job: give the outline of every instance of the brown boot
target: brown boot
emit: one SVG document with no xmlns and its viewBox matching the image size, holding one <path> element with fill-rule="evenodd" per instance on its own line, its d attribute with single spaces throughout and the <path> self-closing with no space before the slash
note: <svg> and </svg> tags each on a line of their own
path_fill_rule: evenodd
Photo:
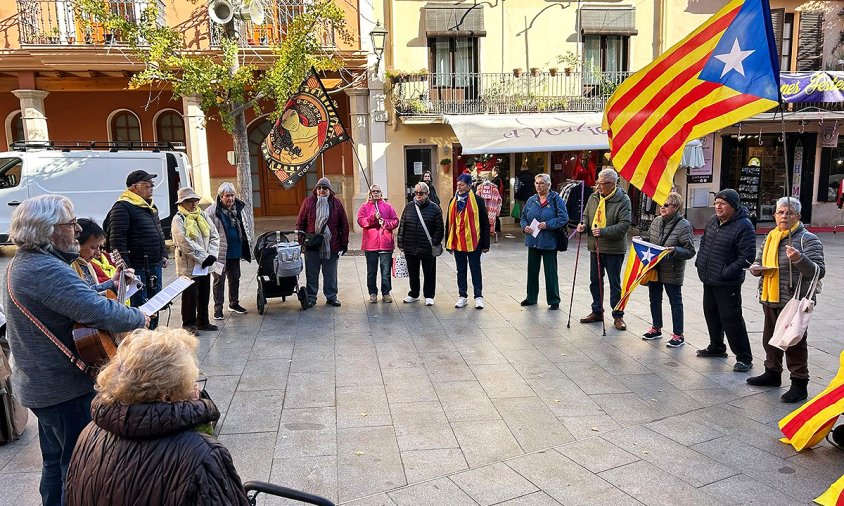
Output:
<svg viewBox="0 0 844 506">
<path fill-rule="evenodd" d="M 585 317 L 580 319 L 581 324 L 582 323 L 593 323 L 600 322 L 604 319 L 603 318 L 601 314 L 591 313 Z"/>
<path fill-rule="evenodd" d="M 619 330 L 623 331 L 627 329 L 626 323 L 624 321 L 622 317 L 618 317 L 614 319 L 614 327 Z"/>
</svg>

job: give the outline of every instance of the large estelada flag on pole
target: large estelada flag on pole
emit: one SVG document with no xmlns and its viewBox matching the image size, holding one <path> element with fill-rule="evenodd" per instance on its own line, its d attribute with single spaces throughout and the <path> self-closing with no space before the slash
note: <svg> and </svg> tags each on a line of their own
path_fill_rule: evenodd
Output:
<svg viewBox="0 0 844 506">
<path fill-rule="evenodd" d="M 330 148 L 349 139 L 332 101 L 315 71 L 311 69 L 308 76 L 299 87 L 296 93 L 289 98 L 281 115 L 262 144 L 262 153 L 269 167 L 276 175 L 285 189 L 290 189 L 305 175 L 320 154 Z"/>
<path fill-rule="evenodd" d="M 634 236 L 626 261 L 625 275 L 622 284 L 622 294 L 620 299 L 614 310 L 619 311 L 623 311 L 629 298 L 633 291 L 669 252 L 666 248 L 646 241 Z"/>
<path fill-rule="evenodd" d="M 644 68 L 621 83 L 606 105 L 603 124 L 609 138 L 613 165 L 622 176 L 662 205 L 669 192 L 686 143 L 754 115 L 774 108 L 780 101 L 778 55 L 773 34 L 769 4 L 767 0 L 732 0 L 696 30 Z"/>
</svg>

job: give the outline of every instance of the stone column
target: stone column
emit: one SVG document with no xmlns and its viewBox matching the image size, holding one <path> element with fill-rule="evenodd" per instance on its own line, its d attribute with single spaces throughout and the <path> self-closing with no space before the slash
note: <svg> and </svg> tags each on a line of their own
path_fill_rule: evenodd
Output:
<svg viewBox="0 0 844 506">
<path fill-rule="evenodd" d="M 44 100 L 50 92 L 38 90 L 25 90 L 24 89 L 11 91 L 19 99 L 25 138 L 25 142 L 44 141 L 49 141 L 49 137 L 47 121 L 45 114 Z"/>
<path fill-rule="evenodd" d="M 349 133 L 358 156 L 353 158 L 353 171 L 354 191 L 350 215 L 355 217 L 359 207 L 368 199 L 367 177 L 372 183 L 371 159 L 370 155 L 369 112 L 369 89 L 350 88 L 345 91 L 349 98 L 350 110 L 350 120 Z M 358 228 L 356 220 L 352 220 L 356 231 Z"/>
<path fill-rule="evenodd" d="M 183 117 L 185 128 L 187 153 L 191 163 L 194 189 L 203 199 L 212 202 L 214 198 L 210 182 L 210 171 L 206 129 L 206 117 L 200 106 L 200 96 L 182 96 L 183 106 Z"/>
</svg>

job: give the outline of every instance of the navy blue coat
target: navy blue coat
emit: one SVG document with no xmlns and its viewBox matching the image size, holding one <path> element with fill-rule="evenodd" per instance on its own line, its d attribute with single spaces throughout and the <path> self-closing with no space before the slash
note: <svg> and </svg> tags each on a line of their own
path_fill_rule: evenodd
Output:
<svg viewBox="0 0 844 506">
<path fill-rule="evenodd" d="M 536 238 L 529 234 L 525 234 L 525 246 L 532 247 L 543 250 L 557 250 L 557 230 L 567 224 L 568 216 L 565 203 L 557 192 L 550 191 L 547 198 L 546 205 L 542 206 L 538 195 L 536 194 L 530 197 L 522 210 L 520 224 L 522 229 L 528 226 L 535 219 L 540 223 L 545 222 L 548 228 L 540 231 Z"/>
<path fill-rule="evenodd" d="M 706 228 L 700 244 L 699 253 L 695 262 L 700 280 L 705 284 L 716 286 L 729 286 L 742 284 L 745 279 L 745 269 L 751 265 L 755 258 L 755 230 L 748 216 L 746 209 L 742 205 L 726 223 L 721 224 L 717 216 L 713 216 Z"/>
</svg>

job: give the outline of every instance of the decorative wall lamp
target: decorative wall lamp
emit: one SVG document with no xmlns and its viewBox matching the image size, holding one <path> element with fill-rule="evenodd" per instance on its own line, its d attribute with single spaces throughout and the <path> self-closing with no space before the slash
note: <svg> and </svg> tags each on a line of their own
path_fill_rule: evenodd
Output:
<svg viewBox="0 0 844 506">
<path fill-rule="evenodd" d="M 375 70 L 377 73 L 384 51 L 386 38 L 389 32 L 382 26 L 378 20 L 374 29 L 369 33 L 371 40 L 373 51 L 376 57 L 376 63 Z"/>
</svg>

